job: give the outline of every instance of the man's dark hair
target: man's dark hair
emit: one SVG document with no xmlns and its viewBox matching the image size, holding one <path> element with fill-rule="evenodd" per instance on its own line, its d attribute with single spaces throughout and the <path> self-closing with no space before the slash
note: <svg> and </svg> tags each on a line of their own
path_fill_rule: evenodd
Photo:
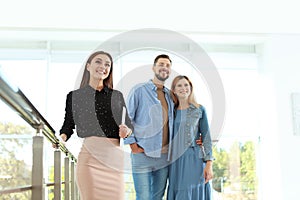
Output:
<svg viewBox="0 0 300 200">
<path fill-rule="evenodd" d="M 158 55 L 155 59 L 154 62 L 154 66 L 160 58 L 165 58 L 169 60 L 172 65 L 172 62 L 169 56 L 165 54 L 160 54 L 162 55 Z"/>
</svg>

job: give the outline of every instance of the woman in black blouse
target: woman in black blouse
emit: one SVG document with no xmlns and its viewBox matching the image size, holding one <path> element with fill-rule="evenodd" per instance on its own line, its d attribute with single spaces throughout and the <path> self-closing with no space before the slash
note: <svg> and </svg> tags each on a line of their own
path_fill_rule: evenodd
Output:
<svg viewBox="0 0 300 200">
<path fill-rule="evenodd" d="M 86 63 L 81 84 L 80 89 L 72 91 L 67 95 L 64 123 L 60 131 L 61 138 L 66 142 L 71 136 L 76 126 L 77 136 L 85 138 L 79 154 L 76 172 L 77 183 L 82 200 L 101 199 L 114 199 L 118 200 L 124 198 L 123 167 L 123 151 L 119 148 L 120 138 L 124 138 L 130 135 L 132 131 L 132 126 L 128 115 L 123 113 L 126 109 L 124 99 L 121 92 L 113 89 L 113 60 L 109 53 L 101 51 L 97 51 L 90 55 Z"/>
</svg>

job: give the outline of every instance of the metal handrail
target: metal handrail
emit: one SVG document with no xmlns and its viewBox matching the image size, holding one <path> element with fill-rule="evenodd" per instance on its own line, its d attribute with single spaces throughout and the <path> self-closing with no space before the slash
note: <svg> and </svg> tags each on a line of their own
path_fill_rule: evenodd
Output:
<svg viewBox="0 0 300 200">
<path fill-rule="evenodd" d="M 0 73 L 0 98 L 10 107 L 18 113 L 20 117 L 21 117 L 39 133 L 42 132 L 45 137 L 54 145 L 58 148 L 74 161 L 77 162 L 75 157 L 67 148 L 55 135 L 55 131 L 47 121 L 40 113 L 19 88 L 15 87 L 6 80 L 4 76 Z"/>
<path fill-rule="evenodd" d="M 13 188 L 0 190 L 0 194 L 2 195 L 4 194 L 17 193 L 27 191 L 32 190 L 32 186 L 22 186 L 24 187 Z"/>
</svg>

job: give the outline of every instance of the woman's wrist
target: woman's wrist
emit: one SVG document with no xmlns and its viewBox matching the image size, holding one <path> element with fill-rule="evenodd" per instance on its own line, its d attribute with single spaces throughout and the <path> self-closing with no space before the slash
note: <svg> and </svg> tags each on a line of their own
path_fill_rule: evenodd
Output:
<svg viewBox="0 0 300 200">
<path fill-rule="evenodd" d="M 132 131 L 129 127 L 127 133 L 127 134 L 125 138 L 129 137 L 132 133 Z"/>
<path fill-rule="evenodd" d="M 207 160 L 206 163 L 207 166 L 212 166 L 212 160 Z"/>
</svg>

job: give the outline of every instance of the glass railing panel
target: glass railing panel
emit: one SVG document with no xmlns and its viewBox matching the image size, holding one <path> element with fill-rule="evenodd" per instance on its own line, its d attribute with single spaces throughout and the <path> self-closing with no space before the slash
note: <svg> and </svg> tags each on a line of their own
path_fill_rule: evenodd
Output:
<svg viewBox="0 0 300 200">
<path fill-rule="evenodd" d="M 54 181 L 47 182 L 51 172 L 48 171 L 53 165 L 54 160 L 53 155 L 55 151 L 52 144 L 59 144 L 56 151 L 61 152 L 62 168 L 64 164 L 63 160 L 66 155 L 72 160 L 76 162 L 76 159 L 73 155 L 58 139 L 55 135 L 55 131 L 45 118 L 41 114 L 28 98 L 17 86 L 13 85 L 11 81 L 8 81 L 7 77 L 0 71 L 0 136 L 0 184 L 0 195 L 14 195 L 24 191 L 31 190 L 32 196 L 45 194 L 45 199 L 49 199 L 48 195 L 54 195 L 51 190 Z M 32 174 L 32 169 L 39 171 L 41 161 L 43 164 L 44 173 L 36 173 L 40 176 L 35 176 L 34 171 Z M 43 184 L 50 186 L 50 189 L 39 190 L 40 187 L 44 188 Z M 29 199 L 32 197 L 26 196 L 23 197 L 13 198 L 11 199 Z M 35 137 L 35 141 L 39 143 L 33 143 L 33 138 L 36 134 L 43 137 Z M 35 165 L 33 166 L 33 157 L 42 159 L 35 160 Z M 39 148 L 39 144 L 43 141 L 43 148 Z M 42 176 L 39 182 L 34 178 Z M 33 155 L 32 148 L 34 147 L 36 156 Z M 44 156 L 39 156 L 41 152 Z M 62 177 L 64 172 L 62 169 Z M 35 187 L 31 187 L 32 183 Z M 63 182 L 64 178 L 60 181 Z"/>
<path fill-rule="evenodd" d="M 36 131 L 23 120 L 2 101 L 0 99 L 0 190 L 5 190 L 9 189 L 22 187 L 26 186 L 31 185 L 32 161 L 32 137 Z M 30 199 L 30 192 L 23 192 L 19 193 L 9 194 L 0 195 L 0 199 Z"/>
</svg>

